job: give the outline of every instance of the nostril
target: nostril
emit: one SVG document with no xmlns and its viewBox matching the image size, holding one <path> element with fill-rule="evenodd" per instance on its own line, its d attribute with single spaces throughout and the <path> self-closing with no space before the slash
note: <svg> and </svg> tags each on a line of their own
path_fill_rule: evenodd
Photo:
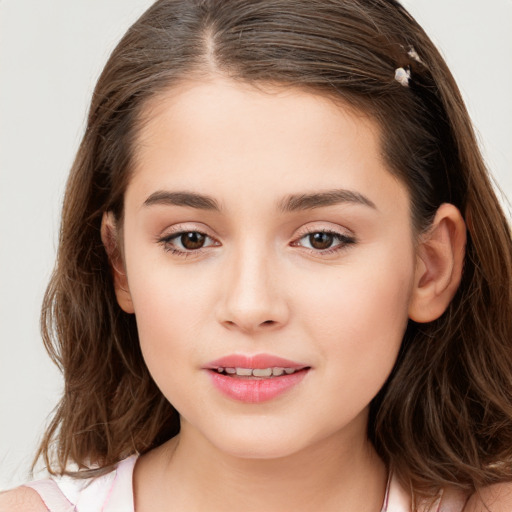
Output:
<svg viewBox="0 0 512 512">
<path fill-rule="evenodd" d="M 239 329 L 245 332 L 255 332 L 259 330 L 265 331 L 268 329 L 273 329 L 279 325 L 279 321 L 273 320 L 246 322 L 240 321 L 226 320 L 221 323 L 230 330 L 235 329 Z"/>
</svg>

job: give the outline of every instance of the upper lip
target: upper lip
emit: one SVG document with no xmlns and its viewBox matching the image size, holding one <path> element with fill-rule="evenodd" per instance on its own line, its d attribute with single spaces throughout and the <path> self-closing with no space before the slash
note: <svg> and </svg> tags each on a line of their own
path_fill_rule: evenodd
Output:
<svg viewBox="0 0 512 512">
<path fill-rule="evenodd" d="M 308 365 L 269 354 L 257 354 L 253 355 L 231 354 L 207 363 L 204 367 L 206 369 L 229 368 L 241 368 L 262 369 L 278 367 L 285 368 L 291 368 L 297 370 L 310 367 Z"/>
</svg>

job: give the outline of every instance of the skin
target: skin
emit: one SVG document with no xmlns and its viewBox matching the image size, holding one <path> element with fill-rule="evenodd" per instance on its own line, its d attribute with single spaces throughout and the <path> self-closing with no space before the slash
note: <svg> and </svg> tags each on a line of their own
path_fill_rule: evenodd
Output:
<svg viewBox="0 0 512 512">
<path fill-rule="evenodd" d="M 414 294 L 440 274 L 435 264 L 431 273 L 419 254 L 411 224 L 408 191 L 386 168 L 380 151 L 378 126 L 365 116 L 310 93 L 289 89 L 261 91 L 217 77 L 207 82 L 191 83 L 163 94 L 149 106 L 138 143 L 135 171 L 127 190 L 122 230 L 118 230 L 122 256 L 115 264 L 118 302 L 125 311 L 136 314 L 143 356 L 159 388 L 181 414 L 181 435 L 139 461 L 134 475 L 137 510 L 220 510 L 225 503 L 244 503 L 244 510 L 338 510 L 341 502 L 347 510 L 376 511 L 382 507 L 387 472 L 366 437 L 368 405 L 387 378 L 395 362 L 407 321 L 424 302 Z M 231 354 L 267 353 L 305 363 L 311 368 L 302 382 L 286 394 L 263 404 L 246 404 L 229 399 L 213 387 L 204 365 L 216 358 Z M 278 207 L 290 196 L 342 189 L 366 198 L 297 211 L 283 211 Z M 210 196 L 219 207 L 218 211 L 159 202 L 148 205 L 148 198 L 183 191 Z M 184 253 L 177 232 L 201 232 L 207 236 L 205 247 Z M 336 232 L 330 252 L 312 248 L 309 233 Z M 107 215 L 104 230 L 116 230 Z"/>
<path fill-rule="evenodd" d="M 459 285 L 464 245 L 464 224 L 455 206 L 442 205 L 428 234 L 413 233 L 409 197 L 406 187 L 389 172 L 381 155 L 379 127 L 365 115 L 320 96 L 294 89 L 269 87 L 264 91 L 217 77 L 199 82 L 190 81 L 161 95 L 148 105 L 137 143 L 135 167 L 125 197 L 123 224 L 117 226 L 111 214 L 105 214 L 101 234 L 111 259 L 118 303 L 125 311 L 136 315 L 141 347 L 148 368 L 163 393 L 181 414 L 180 435 L 138 459 L 133 480 L 136 511 L 218 511 L 233 503 L 245 511 L 381 511 L 388 473 L 366 436 L 369 403 L 383 385 L 394 365 L 408 319 L 427 322 L 442 314 Z M 310 368 L 300 384 L 269 402 L 250 404 L 229 399 L 213 386 L 205 364 L 228 354 L 254 355 L 262 352 L 304 363 Z M 297 209 L 281 207 L 293 195 L 315 194 L 345 190 L 333 204 Z M 178 191 L 209 196 L 219 209 L 170 204 L 169 195 Z M 206 236 L 204 247 L 186 250 L 181 244 L 181 232 L 201 232 Z M 328 247 L 318 249 L 310 235 L 327 232 Z"/>
</svg>

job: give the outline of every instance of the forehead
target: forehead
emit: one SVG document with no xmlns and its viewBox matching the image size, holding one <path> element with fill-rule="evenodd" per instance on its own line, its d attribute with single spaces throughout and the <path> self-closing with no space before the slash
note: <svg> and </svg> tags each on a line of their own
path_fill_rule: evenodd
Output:
<svg viewBox="0 0 512 512">
<path fill-rule="evenodd" d="M 135 149 L 134 172 L 132 182 L 145 187 L 148 194 L 164 186 L 185 189 L 192 187 L 203 193 L 210 193 L 213 186 L 222 189 L 223 184 L 236 182 L 249 190 L 267 187 L 269 195 L 279 195 L 299 193 L 305 189 L 330 189 L 334 188 L 363 189 L 367 192 L 382 190 L 398 184 L 387 168 L 381 150 L 381 132 L 376 122 L 365 114 L 342 102 L 334 102 L 331 98 L 293 87 L 275 86 L 260 88 L 222 78 L 213 78 L 206 81 L 190 81 L 169 89 L 153 98 L 145 107 Z"/>
<path fill-rule="evenodd" d="M 221 141 L 222 137 L 228 137 L 233 143 L 242 141 L 266 147 L 265 153 L 269 153 L 278 146 L 285 151 L 287 142 L 296 151 L 301 149 L 300 142 L 307 140 L 308 144 L 301 148 L 305 151 L 310 148 L 326 150 L 331 142 L 348 130 L 353 134 L 358 134 L 357 140 L 367 146 L 378 144 L 381 129 L 370 117 L 340 99 L 335 100 L 329 96 L 282 84 L 253 85 L 220 77 L 212 77 L 205 80 L 191 80 L 165 90 L 150 100 L 143 109 L 138 137 L 138 155 L 143 156 L 146 151 L 157 149 L 158 145 L 172 143 L 179 147 L 181 142 L 188 141 L 192 138 L 204 145 Z"/>
</svg>

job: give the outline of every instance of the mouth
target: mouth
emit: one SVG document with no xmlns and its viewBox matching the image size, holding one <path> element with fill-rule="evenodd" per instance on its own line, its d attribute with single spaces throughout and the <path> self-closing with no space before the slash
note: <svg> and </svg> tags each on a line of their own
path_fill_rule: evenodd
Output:
<svg viewBox="0 0 512 512">
<path fill-rule="evenodd" d="M 228 398 L 236 401 L 251 404 L 266 402 L 285 394 L 296 388 L 312 368 L 311 366 L 270 355 L 264 354 L 249 356 L 235 354 L 210 362 L 204 369 L 208 371 L 215 388 Z"/>
<path fill-rule="evenodd" d="M 298 372 L 304 371 L 309 369 L 309 367 L 298 368 L 286 367 L 251 368 L 235 367 L 217 367 L 210 370 L 219 374 L 235 378 L 269 379 L 270 378 L 280 377 L 284 375 L 291 375 Z"/>
</svg>

